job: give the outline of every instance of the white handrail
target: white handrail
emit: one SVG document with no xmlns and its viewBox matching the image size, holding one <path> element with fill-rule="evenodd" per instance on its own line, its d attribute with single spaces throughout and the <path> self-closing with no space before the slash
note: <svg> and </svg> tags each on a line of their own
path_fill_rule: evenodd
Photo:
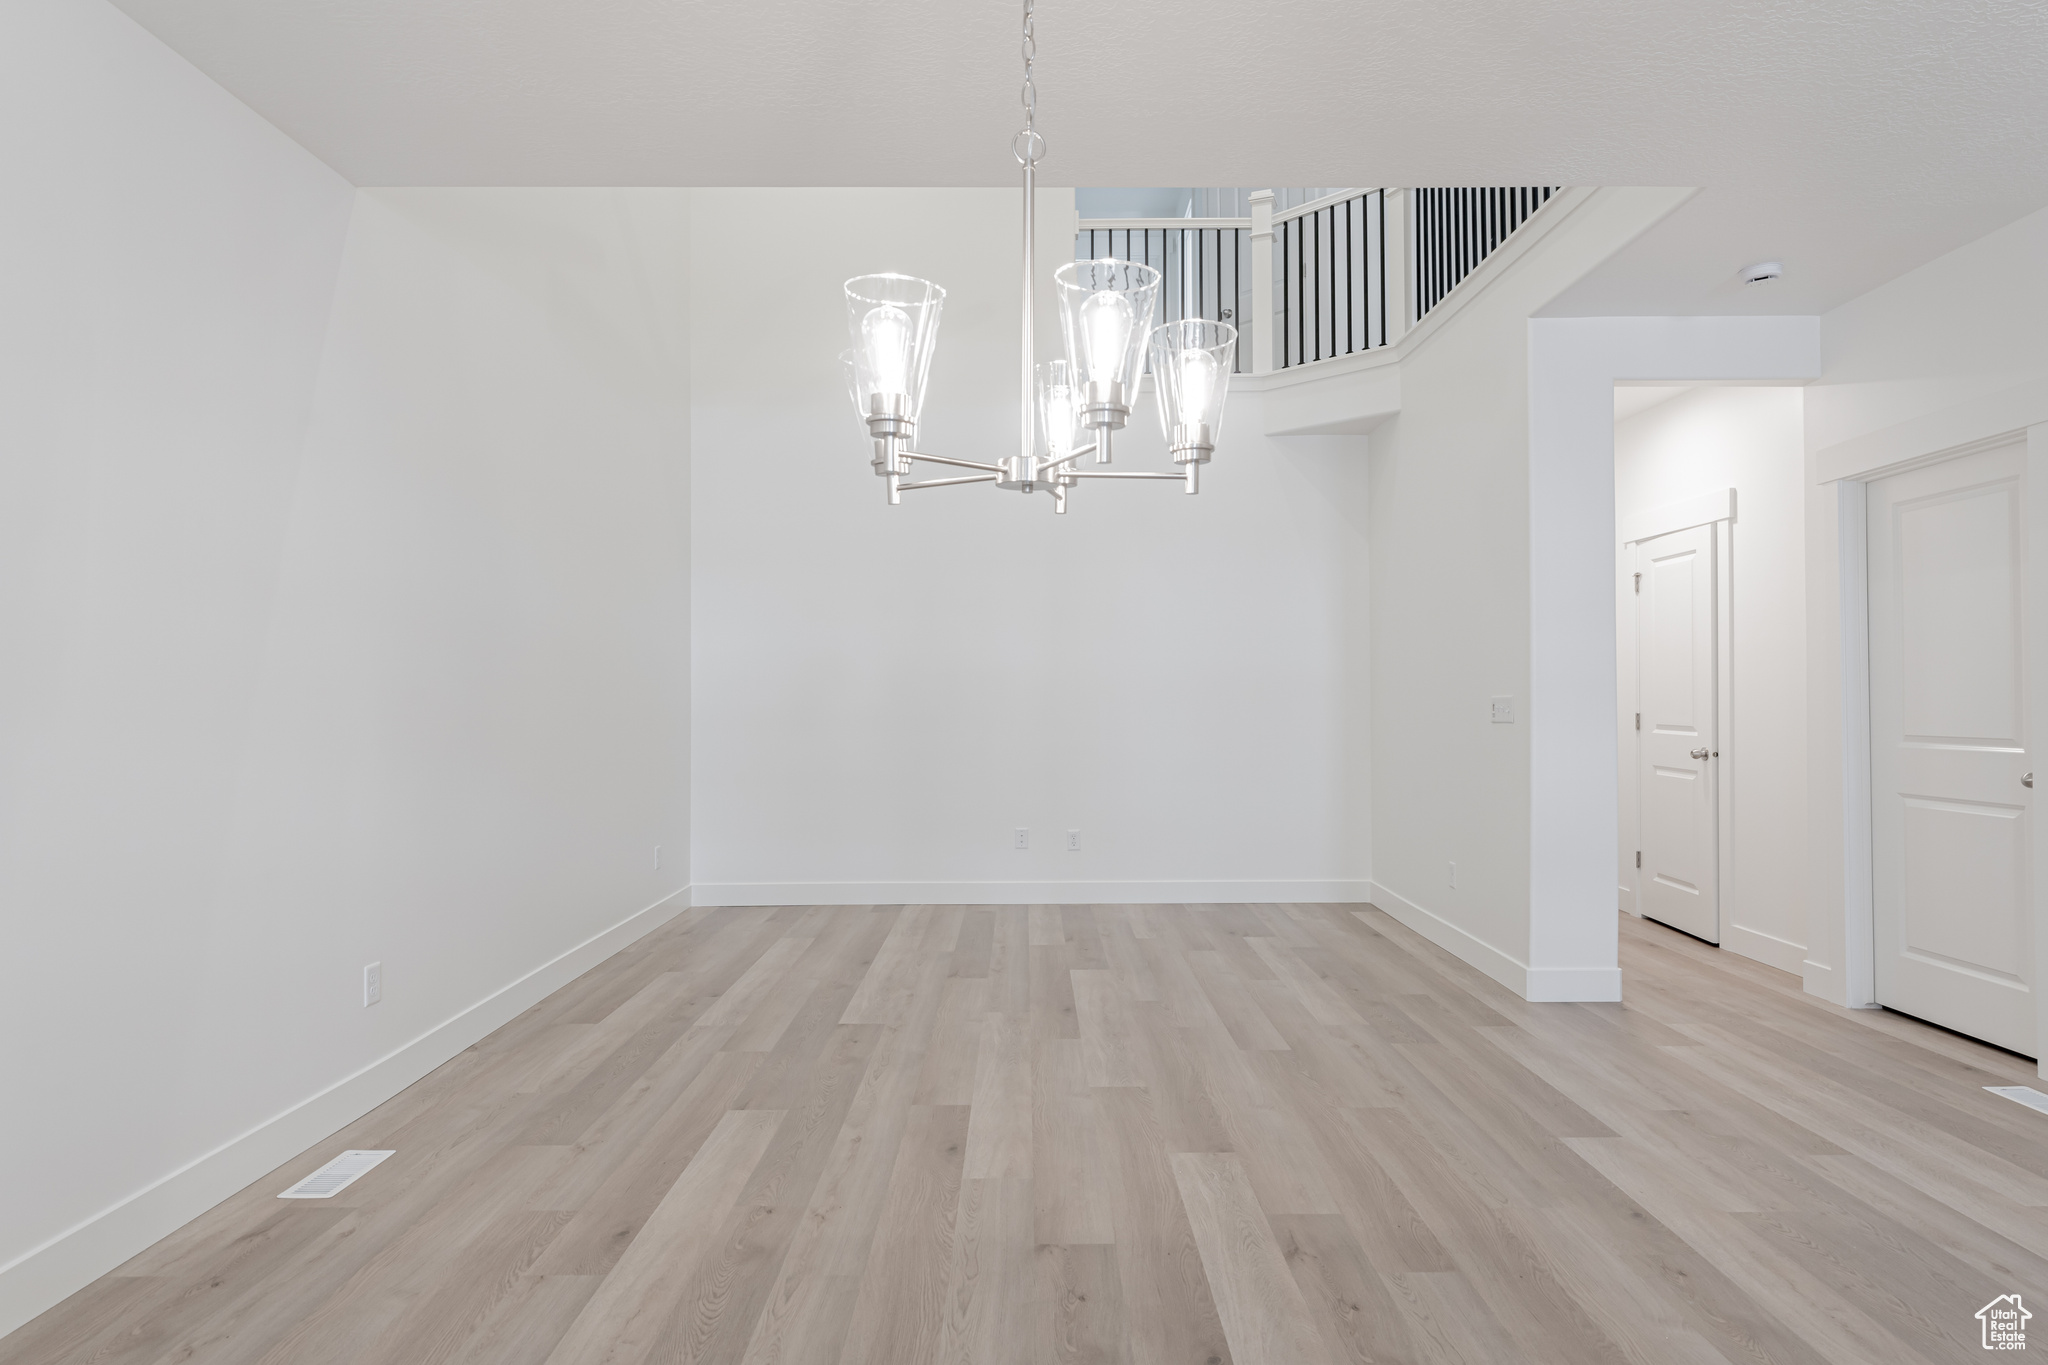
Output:
<svg viewBox="0 0 2048 1365">
<path fill-rule="evenodd" d="M 1250 228 L 1253 221 L 1249 218 L 1119 218 L 1115 219 L 1080 219 L 1078 225 L 1080 230 L 1171 230 L 1178 229 L 1221 230 Z"/>
<path fill-rule="evenodd" d="M 1080 230 L 1245 229 L 1253 227 L 1253 219 L 1247 218 L 1112 218 L 1079 220 Z M 1275 211 L 1271 220 L 1276 226 L 1294 219 L 1311 215 L 1323 209 L 1372 192 L 1371 188 L 1346 188 L 1283 211 Z"/>
<path fill-rule="evenodd" d="M 1377 187 L 1341 189 L 1319 198 L 1287 210 L 1274 212 L 1273 220 L 1276 225 L 1300 217 L 1308 216 L 1332 205 L 1344 202 L 1363 194 L 1370 193 Z"/>
</svg>

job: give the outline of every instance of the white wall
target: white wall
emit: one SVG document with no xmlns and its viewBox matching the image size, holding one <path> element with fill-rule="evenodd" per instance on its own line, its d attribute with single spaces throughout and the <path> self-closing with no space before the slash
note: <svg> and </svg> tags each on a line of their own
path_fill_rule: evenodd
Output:
<svg viewBox="0 0 2048 1365">
<path fill-rule="evenodd" d="M 1722 889 L 1722 946 L 1794 973 L 1801 971 L 1806 933 L 1806 602 L 1798 586 L 1803 580 L 1805 501 L 1802 389 L 1794 387 L 1698 387 L 1615 425 L 1616 506 L 1624 535 L 1633 516 L 1698 495 L 1736 489 L 1736 516 L 1730 528 L 1732 588 L 1730 733 L 1720 737 L 1720 769 L 1732 814 L 1731 828 L 1721 831 L 1734 876 Z M 1623 908 L 1637 914 L 1637 762 L 1634 546 L 1618 542 L 1616 585 L 1621 816 L 1618 866 Z"/>
<path fill-rule="evenodd" d="M 210 1061 L 186 1030 L 221 1006 L 210 928 L 282 543 L 353 195 L 346 183 L 105 4 L 25 0 L 0 8 L 0 424 L 0 961 L 8 965 L 0 1002 L 0 1159 L 13 1175 L 0 1184 L 0 1268 L 246 1128 L 247 1116 L 223 1116 L 196 1135 L 181 1092 Z M 10 1328 L 60 1284 L 30 1272 L 0 1276 L 0 1331 Z"/>
<path fill-rule="evenodd" d="M 1819 364 L 1813 319 L 1536 318 L 1554 296 L 1685 200 L 1685 190 L 1567 190 L 1477 271 L 1445 326 L 1443 305 L 1401 343 L 1401 412 L 1372 438 L 1375 900 L 1409 925 L 1532 1000 L 1613 1000 L 1621 994 L 1614 884 L 1617 843 L 1614 569 L 1615 519 L 1613 388 L 1615 380 L 1781 380 L 1810 377 Z M 1490 700 L 1512 698 L 1513 724 L 1491 722 Z"/>
<path fill-rule="evenodd" d="M 976 486 L 911 493 L 889 508 L 836 367 L 845 342 L 841 282 L 885 268 L 931 277 L 949 290 L 920 444 L 938 453 L 988 460 L 1016 448 L 1016 195 L 1009 191 L 699 191 L 694 199 L 694 894 L 698 903 L 1362 899 L 1369 870 L 1366 485 L 1361 438 L 1263 438 L 1258 394 L 1233 392 L 1216 458 L 1195 498 L 1168 484 L 1083 483 L 1060 518 L 1048 500 Z M 1117 469 L 1168 468 L 1149 393 L 1119 447 Z M 1042 261 L 1064 260 L 1072 195 L 1046 190 L 1040 200 Z M 1041 311 L 1041 354 L 1058 354 L 1049 301 Z M 1010 848 L 1014 827 L 1032 830 L 1029 852 Z M 1082 831 L 1081 851 L 1065 851 L 1067 829 Z"/>
<path fill-rule="evenodd" d="M 2048 270 L 2048 212 L 2042 210 L 1846 303 L 1821 319 L 1826 368 L 1806 403 L 1810 890 L 1812 910 L 1806 988 L 1840 1004 L 1861 1005 L 1871 1002 L 1868 792 L 1858 784 L 1857 736 L 1868 738 L 1854 652 L 1860 572 L 1854 541 L 1865 479 L 1909 461 L 2048 423 Z M 2034 554 L 2029 649 L 2048 648 L 2041 611 L 2048 608 L 2048 555 Z M 2048 671 L 2031 658 L 2034 733 L 2048 733 L 2048 703 L 2039 695 Z M 2048 950 L 2048 911 L 2043 911 L 2043 878 L 2036 876 L 2037 953 Z M 2036 499 L 2046 493 L 2039 439 L 2030 442 L 2030 478 Z M 2038 504 L 2032 511 L 2036 547 L 2048 541 L 2048 525 Z M 2047 849 L 2036 848 L 2036 867 L 2048 866 Z M 1851 538 L 1844 553 L 1844 516 Z"/>
<path fill-rule="evenodd" d="M 1682 190 L 1569 191 L 1530 223 L 1530 236 L 1493 257 L 1473 278 L 1485 286 L 1442 327 L 1436 313 L 1402 343 L 1400 415 L 1372 437 L 1375 900 L 1409 924 L 1532 999 L 1616 999 L 1621 988 L 1614 916 L 1615 823 L 1612 384 L 1616 378 L 1780 378 L 1811 347 L 1811 328 L 1697 319 L 1531 319 L 1549 299 L 1684 200 Z M 1514 724 L 1491 723 L 1490 699 L 1513 698 Z"/>
<path fill-rule="evenodd" d="M 357 192 L 98 0 L 21 0 L 0 15 L 0 630 L 0 961 L 0 1095 L 0 1333 L 24 1320 L 358 1114 L 623 940 L 599 936 L 682 885 L 688 836 L 687 364 L 680 320 L 688 225 L 680 194 Z M 361 1007 L 361 967 L 385 964 L 385 1002 Z"/>
</svg>

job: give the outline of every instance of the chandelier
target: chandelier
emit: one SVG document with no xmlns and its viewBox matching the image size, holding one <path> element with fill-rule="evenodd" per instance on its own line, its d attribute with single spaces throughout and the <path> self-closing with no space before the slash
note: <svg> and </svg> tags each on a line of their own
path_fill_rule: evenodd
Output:
<svg viewBox="0 0 2048 1365">
<path fill-rule="evenodd" d="M 872 468 L 885 481 L 891 506 L 907 491 L 979 483 L 1021 493 L 1050 492 L 1055 513 L 1065 513 L 1067 493 L 1081 479 L 1172 480 L 1197 494 L 1200 467 L 1213 457 L 1237 334 L 1229 324 L 1197 318 L 1155 324 L 1162 275 L 1148 265 L 1108 258 L 1061 265 L 1053 275 L 1067 357 L 1035 366 L 1033 176 L 1047 146 L 1035 129 L 1033 0 L 1025 0 L 1022 33 L 1024 127 L 1013 140 L 1013 152 L 1022 169 L 1022 236 L 1021 439 L 1018 453 L 991 464 L 914 450 L 945 290 L 930 281 L 893 273 L 858 276 L 844 285 L 852 348 L 841 355 L 853 403 L 873 442 Z M 1127 472 L 1080 466 L 1111 464 L 1114 433 L 1125 427 L 1148 353 L 1166 445 L 1178 472 Z M 960 476 L 910 480 L 915 462 L 974 471 Z"/>
</svg>

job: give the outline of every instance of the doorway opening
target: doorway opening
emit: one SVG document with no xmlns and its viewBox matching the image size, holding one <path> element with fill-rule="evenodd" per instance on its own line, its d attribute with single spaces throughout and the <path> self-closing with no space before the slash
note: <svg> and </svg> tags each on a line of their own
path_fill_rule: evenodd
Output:
<svg viewBox="0 0 2048 1365">
<path fill-rule="evenodd" d="M 1805 696 L 1803 392 L 1789 385 L 1617 384 L 1615 391 L 1617 712 L 1620 828 L 1618 907 L 1795 974 L 1805 958 Z"/>
</svg>

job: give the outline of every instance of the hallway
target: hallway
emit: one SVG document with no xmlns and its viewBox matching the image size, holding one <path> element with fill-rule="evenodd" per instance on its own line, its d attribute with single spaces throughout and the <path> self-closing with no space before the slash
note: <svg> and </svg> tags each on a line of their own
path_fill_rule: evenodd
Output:
<svg viewBox="0 0 2048 1365">
<path fill-rule="evenodd" d="M 1796 978 L 1624 916 L 1624 1005 L 1529 1005 L 1370 907 L 1295 906 L 697 909 L 603 964 L 364 1118 L 1 1342 L 4 1365 L 155 1362 L 515 1363 L 1057 1361 L 1193 1363 L 1947 1361 L 1977 1348 L 1976 1310 L 1998 1294 L 2048 1290 L 2048 1119 L 1981 1089 L 2034 1080 L 2032 1064 L 1893 1014 L 1842 1011 L 1802 994 Z M 333 1201 L 279 1203 L 277 1193 L 347 1147 L 398 1153 Z"/>
</svg>

